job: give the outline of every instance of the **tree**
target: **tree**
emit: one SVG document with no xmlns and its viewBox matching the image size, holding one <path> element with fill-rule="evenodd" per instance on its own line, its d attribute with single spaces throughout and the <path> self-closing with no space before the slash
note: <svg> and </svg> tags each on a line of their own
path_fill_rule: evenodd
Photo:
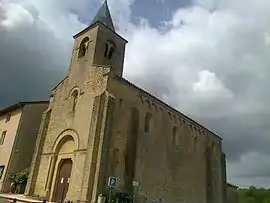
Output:
<svg viewBox="0 0 270 203">
<path fill-rule="evenodd" d="M 239 199 L 239 203 L 270 203 L 270 190 L 260 187 L 262 188 L 257 188 L 253 186 L 252 186 L 248 188 L 250 189 L 238 189 Z"/>
<path fill-rule="evenodd" d="M 27 169 L 24 169 L 15 173 L 10 173 L 9 176 L 10 181 L 14 183 L 14 186 L 13 191 L 14 189 L 16 190 L 11 192 L 19 193 L 23 193 L 24 191 L 23 192 L 25 185 L 26 185 L 29 174 L 29 168 L 25 168 Z"/>
</svg>

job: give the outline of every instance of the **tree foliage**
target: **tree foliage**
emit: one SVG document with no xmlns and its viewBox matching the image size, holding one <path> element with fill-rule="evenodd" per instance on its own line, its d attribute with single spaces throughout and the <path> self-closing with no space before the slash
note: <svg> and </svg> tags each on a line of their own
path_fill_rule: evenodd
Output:
<svg viewBox="0 0 270 203">
<path fill-rule="evenodd" d="M 238 189 L 239 199 L 239 203 L 270 203 L 270 189 L 261 188 L 257 188 L 253 186 L 249 187 L 251 188 L 245 189 Z"/>
<path fill-rule="evenodd" d="M 26 168 L 26 169 L 19 171 L 15 173 L 10 173 L 9 175 L 9 179 L 13 182 L 15 182 L 17 184 L 25 184 L 27 181 L 29 173 L 29 168 Z"/>
<path fill-rule="evenodd" d="M 12 193 L 23 193 L 24 191 L 24 189 L 26 185 L 29 174 L 29 168 L 26 168 L 26 169 L 12 173 L 9 174 L 9 179 L 12 183 L 11 190 Z"/>
</svg>

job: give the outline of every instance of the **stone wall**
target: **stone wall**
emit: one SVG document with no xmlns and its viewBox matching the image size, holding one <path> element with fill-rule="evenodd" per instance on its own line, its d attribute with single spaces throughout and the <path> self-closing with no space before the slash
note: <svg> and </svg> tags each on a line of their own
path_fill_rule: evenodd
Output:
<svg viewBox="0 0 270 203">
<path fill-rule="evenodd" d="M 44 102 L 44 103 L 31 104 L 27 104 L 23 107 L 21 119 L 17 132 L 17 135 L 14 142 L 13 150 L 11 155 L 9 164 L 8 169 L 8 173 L 15 173 L 26 168 L 30 167 L 34 151 L 35 145 L 37 139 L 37 135 L 40 124 L 42 117 L 43 112 L 47 109 L 48 103 Z M 6 178 L 5 185 L 3 189 L 4 192 L 8 192 L 10 188 L 10 182 L 8 178 Z"/>
<path fill-rule="evenodd" d="M 206 176 L 205 151 L 206 147 L 211 148 L 211 163 L 212 167 L 211 174 L 211 179 L 213 202 L 220 203 L 223 201 L 221 160 L 222 148 L 222 143 L 220 138 L 208 130 L 182 114 L 171 108 L 157 99 L 124 80 L 120 78 L 116 77 L 110 80 L 109 87 L 109 91 L 115 98 L 115 103 L 112 134 L 110 146 L 110 155 L 108 163 L 111 167 L 107 172 L 107 177 L 112 175 L 118 177 L 118 189 L 129 189 L 130 185 L 130 180 L 135 180 L 139 182 L 137 193 L 138 198 L 150 201 L 154 200 L 168 202 L 206 202 Z M 149 126 L 149 132 L 145 132 L 145 117 L 147 113 L 151 115 Z M 137 145 L 136 150 L 130 148 L 129 140 L 131 136 L 133 146 Z M 138 121 L 132 117 L 134 110 L 138 112 Z M 133 122 L 138 122 L 138 129 L 130 130 L 136 126 Z M 137 151 L 135 155 L 131 154 L 133 150 Z M 135 171 L 132 171 L 132 166 L 135 166 Z M 132 164 L 132 157 L 135 157 Z"/>
</svg>

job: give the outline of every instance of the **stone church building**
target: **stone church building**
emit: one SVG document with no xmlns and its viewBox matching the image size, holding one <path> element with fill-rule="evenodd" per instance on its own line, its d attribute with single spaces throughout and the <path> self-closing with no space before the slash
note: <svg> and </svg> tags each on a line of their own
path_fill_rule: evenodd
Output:
<svg viewBox="0 0 270 203">
<path fill-rule="evenodd" d="M 121 190 L 131 195 L 136 194 L 136 202 L 147 202 L 156 201 L 170 203 L 184 202 L 189 203 L 222 203 L 224 199 L 224 192 L 226 185 L 225 157 L 222 151 L 222 139 L 217 135 L 122 77 L 126 40 L 116 33 L 106 0 L 89 27 L 74 35 L 74 42 L 68 75 L 52 90 L 49 107 L 44 113 L 37 140 L 36 149 L 34 153 L 28 182 L 25 195 L 46 197 L 49 201 L 95 202 L 98 194 L 106 190 L 108 177 L 112 176 L 117 178 L 117 184 L 115 190 Z M 134 187 L 134 180 L 138 184 Z"/>
</svg>

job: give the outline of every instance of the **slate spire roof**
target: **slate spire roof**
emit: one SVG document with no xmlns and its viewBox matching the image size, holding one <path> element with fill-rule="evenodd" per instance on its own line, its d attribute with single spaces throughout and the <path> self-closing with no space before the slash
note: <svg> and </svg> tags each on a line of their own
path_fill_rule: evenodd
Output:
<svg viewBox="0 0 270 203">
<path fill-rule="evenodd" d="M 115 31 L 114 25 L 112 20 L 110 12 L 108 6 L 107 0 L 105 0 L 95 17 L 91 23 L 90 26 L 98 22 L 101 22 L 102 23 L 110 29 L 114 31 Z"/>
</svg>

